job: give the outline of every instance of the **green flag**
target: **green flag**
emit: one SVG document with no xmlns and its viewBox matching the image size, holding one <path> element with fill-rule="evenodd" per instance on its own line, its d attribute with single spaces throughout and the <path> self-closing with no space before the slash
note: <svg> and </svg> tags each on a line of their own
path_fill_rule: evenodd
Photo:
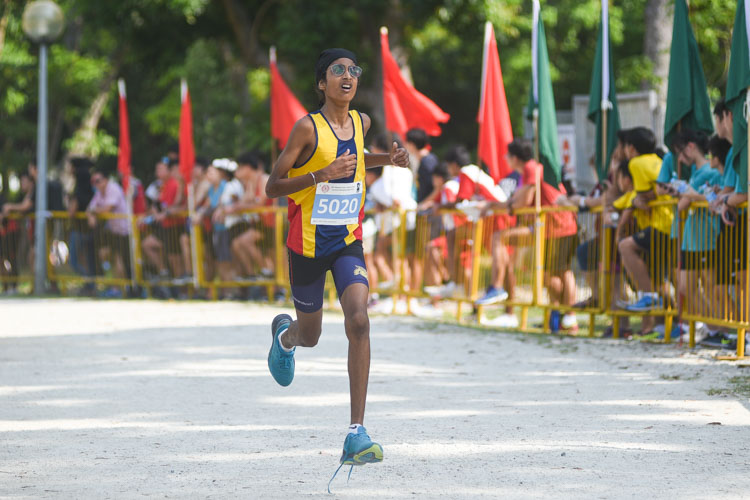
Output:
<svg viewBox="0 0 750 500">
<path fill-rule="evenodd" d="M 705 78 L 696 40 L 689 20 L 688 9 L 685 0 L 675 0 L 675 6 L 668 81 L 668 88 L 665 120 L 664 139 L 666 146 L 670 148 L 675 135 L 680 127 L 685 128 L 704 131 L 708 134 L 713 133 L 713 123 L 712 116 Z"/>
<path fill-rule="evenodd" d="M 551 79 L 546 41 L 543 24 L 540 14 L 538 0 L 534 0 L 534 24 L 532 34 L 532 80 L 530 89 L 529 102 L 526 112 L 528 118 L 532 120 L 535 112 L 538 112 L 538 122 L 537 135 L 539 158 L 539 162 L 543 165 L 544 181 L 556 187 L 561 183 L 561 156 L 559 151 L 555 105 Z"/>
<path fill-rule="evenodd" d="M 732 40 L 726 97 L 727 104 L 733 112 L 733 143 L 734 159 L 733 166 L 740 177 L 740 184 L 746 189 L 747 183 L 748 161 L 747 138 L 747 119 L 744 112 L 747 89 L 750 84 L 750 49 L 748 45 L 748 20 L 746 14 L 750 0 L 738 0 Z"/>
<path fill-rule="evenodd" d="M 596 125 L 596 136 L 595 165 L 599 180 L 606 179 L 611 156 L 617 143 L 617 134 L 620 129 L 620 122 L 616 96 L 614 71 L 611 62 L 611 47 L 609 41 L 608 6 L 609 0 L 602 0 L 602 15 L 590 88 L 589 96 L 588 119 Z M 606 152 L 603 147 L 603 135 L 606 132 Z M 604 130 L 606 120 L 606 131 Z"/>
</svg>

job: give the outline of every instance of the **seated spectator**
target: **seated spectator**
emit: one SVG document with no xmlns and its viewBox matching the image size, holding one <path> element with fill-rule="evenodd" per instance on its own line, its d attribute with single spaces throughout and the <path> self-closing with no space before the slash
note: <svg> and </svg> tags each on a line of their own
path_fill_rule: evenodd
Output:
<svg viewBox="0 0 750 500">
<path fill-rule="evenodd" d="M 170 181 L 170 175 L 167 158 L 163 158 L 155 164 L 155 179 L 148 187 L 145 192 L 148 208 L 148 216 L 142 219 L 144 226 L 142 232 L 145 236 L 142 240 L 143 253 L 147 263 L 154 268 L 160 281 L 168 280 L 169 274 L 164 258 L 164 252 L 167 235 L 162 223 L 165 218 L 163 203 L 162 199 L 164 188 L 169 183 L 171 193 L 176 193 L 178 189 L 175 181 Z"/>
<path fill-rule="evenodd" d="M 232 235 L 236 234 L 231 243 L 232 253 L 236 259 L 241 274 L 246 277 L 259 277 L 266 280 L 274 278 L 274 254 L 266 250 L 273 246 L 275 230 L 275 214 L 271 211 L 261 214 L 244 214 L 243 218 L 246 223 L 239 223 Z M 237 167 L 234 177 L 242 186 L 242 197 L 231 204 L 220 209 L 227 215 L 240 215 L 245 211 L 273 206 L 273 200 L 265 195 L 265 191 L 268 175 L 264 170 L 264 164 L 258 155 L 247 152 L 240 155 L 237 160 Z"/>
<path fill-rule="evenodd" d="M 231 244 L 231 230 L 234 225 L 240 222 L 240 216 L 228 214 L 227 208 L 237 203 L 242 199 L 243 193 L 242 184 L 233 176 L 237 168 L 237 163 L 229 159 L 223 158 L 213 160 L 210 168 L 218 172 L 225 184 L 218 198 L 218 203 L 212 215 L 214 252 L 217 264 L 217 269 L 220 281 L 226 283 L 233 282 L 236 278 L 236 272 L 232 261 Z M 234 298 L 234 289 L 225 286 L 223 298 L 228 299 Z M 211 173 L 212 179 L 215 174 Z"/>
<path fill-rule="evenodd" d="M 653 200 L 661 201 L 670 200 L 669 196 L 656 194 L 656 180 L 661 169 L 662 161 L 654 152 L 656 147 L 653 132 L 643 127 L 638 127 L 629 131 L 626 137 L 625 154 L 629 162 L 629 169 L 632 176 L 635 195 L 633 202 L 635 218 L 646 224 L 646 228 L 619 242 L 618 247 L 623 264 L 632 283 L 637 289 L 638 301 L 626 308 L 633 311 L 647 311 L 662 307 L 663 302 L 654 285 L 663 283 L 672 260 L 672 244 L 670 240 L 670 233 L 673 217 L 672 209 L 668 206 L 649 207 L 648 203 Z M 646 261 L 647 256 L 653 255 L 651 274 Z"/>
<path fill-rule="evenodd" d="M 114 257 L 114 275 L 119 278 L 131 278 L 129 237 L 130 233 L 129 222 L 127 218 L 127 203 L 125 195 L 121 187 L 114 181 L 110 180 L 105 171 L 98 167 L 91 175 L 91 182 L 95 189 L 95 193 L 86 209 L 89 227 L 95 230 L 95 239 L 100 249 L 106 246 L 109 250 L 110 256 Z"/>
<path fill-rule="evenodd" d="M 707 313 L 710 307 L 708 298 L 714 295 L 712 266 L 716 237 L 718 233 L 718 217 L 709 215 L 708 210 L 701 208 L 689 209 L 692 202 L 706 201 L 705 192 L 720 184 L 722 173 L 713 167 L 706 157 L 709 141 L 703 132 L 686 129 L 677 134 L 673 142 L 673 150 L 683 164 L 699 166 L 692 173 L 685 190 L 677 195 L 679 199 L 678 209 L 681 214 L 686 215 L 682 237 L 680 265 L 679 294 L 686 298 L 686 311 L 692 314 Z M 703 292 L 700 287 L 702 283 Z"/>
<path fill-rule="evenodd" d="M 544 271 L 544 282 L 549 294 L 551 304 L 572 307 L 575 301 L 576 285 L 571 263 L 577 246 L 577 229 L 575 212 L 570 211 L 546 213 L 543 267 Z M 534 160 L 531 143 L 525 139 L 515 139 L 508 147 L 508 161 L 512 168 L 522 174 L 523 187 L 515 192 L 509 204 L 512 209 L 535 206 L 538 195 L 541 206 L 552 206 L 570 203 L 563 193 L 564 189 L 561 183 L 557 188 L 543 181 L 543 166 Z M 569 312 L 560 317 L 560 313 L 553 309 L 550 319 L 553 331 L 559 322 L 559 329 L 578 329 L 575 313 Z M 537 184 L 540 190 L 537 194 Z"/>
</svg>

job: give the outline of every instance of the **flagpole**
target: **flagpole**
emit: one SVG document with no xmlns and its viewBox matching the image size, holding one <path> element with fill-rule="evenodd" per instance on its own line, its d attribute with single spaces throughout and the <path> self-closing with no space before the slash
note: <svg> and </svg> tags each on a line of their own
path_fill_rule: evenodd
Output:
<svg viewBox="0 0 750 500">
<path fill-rule="evenodd" d="M 608 125 L 608 114 L 610 105 L 609 96 L 609 78 L 610 74 L 609 67 L 610 62 L 609 59 L 608 0 L 602 0 L 602 7 L 601 11 L 602 21 L 602 74 L 601 82 L 602 86 L 601 93 L 602 98 L 601 107 L 602 138 L 601 147 L 602 174 L 606 177 L 609 169 L 608 160 L 608 135 L 607 131 Z M 600 218 L 602 226 L 601 237 L 601 255 L 603 259 L 607 259 L 606 250 L 606 246 L 608 238 L 604 226 L 604 216 L 606 209 L 606 199 L 604 185 L 599 178 L 601 189 L 601 202 L 602 210 Z M 605 272 L 600 273 L 599 292 L 602 297 L 604 297 L 604 301 L 599 301 L 603 308 L 607 307 L 606 301 L 610 298 L 606 290 L 607 277 Z M 618 332 L 618 328 L 613 328 L 613 332 Z M 605 265 L 605 269 L 609 266 Z"/>
</svg>

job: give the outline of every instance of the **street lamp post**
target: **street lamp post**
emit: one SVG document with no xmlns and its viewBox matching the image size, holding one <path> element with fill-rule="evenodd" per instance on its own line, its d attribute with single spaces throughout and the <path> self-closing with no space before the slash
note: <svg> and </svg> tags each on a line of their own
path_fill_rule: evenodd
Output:
<svg viewBox="0 0 750 500">
<path fill-rule="evenodd" d="M 56 3 L 50 0 L 38 0 L 28 3 L 24 10 L 22 20 L 23 30 L 30 39 L 39 44 L 39 93 L 38 116 L 37 153 L 37 164 L 35 226 L 35 253 L 34 270 L 35 274 L 34 291 L 36 295 L 44 294 L 47 274 L 46 261 L 47 257 L 46 244 L 47 181 L 47 142 L 48 116 L 47 93 L 47 62 L 48 44 L 54 41 L 62 32 L 64 24 L 63 12 Z"/>
</svg>

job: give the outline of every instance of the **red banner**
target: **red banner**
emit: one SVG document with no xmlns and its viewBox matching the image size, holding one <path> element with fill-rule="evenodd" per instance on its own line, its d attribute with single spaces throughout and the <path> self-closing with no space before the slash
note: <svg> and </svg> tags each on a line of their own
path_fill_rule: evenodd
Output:
<svg viewBox="0 0 750 500">
<path fill-rule="evenodd" d="M 179 166 L 180 172 L 186 185 L 190 184 L 195 160 L 195 152 L 193 138 L 193 128 L 191 102 L 187 82 L 182 79 L 181 86 L 181 108 L 179 130 Z"/>
<path fill-rule="evenodd" d="M 271 135 L 278 143 L 281 150 L 285 147 L 293 127 L 297 121 L 308 113 L 288 87 L 281 76 L 277 68 L 275 47 L 272 47 L 270 53 L 271 93 Z"/>
<path fill-rule="evenodd" d="M 508 149 L 508 145 L 513 139 L 513 135 L 502 75 L 498 51 L 492 23 L 486 22 L 485 41 L 480 106 L 478 115 L 479 129 L 479 144 L 478 149 L 479 157 L 488 167 L 490 175 L 496 181 L 510 174 L 511 170 L 505 157 Z"/>
<path fill-rule="evenodd" d="M 403 78 L 397 63 L 390 52 L 387 28 L 383 27 L 381 31 L 381 55 L 383 70 L 383 89 L 386 123 L 386 130 L 398 133 L 403 139 L 408 130 L 414 128 L 421 128 L 430 136 L 439 136 L 442 132 L 439 123 L 445 123 L 450 119 L 450 115 L 446 113 L 432 101 L 417 90 Z"/>
<path fill-rule="evenodd" d="M 123 190 L 127 193 L 129 185 L 131 173 L 131 149 L 129 129 L 129 123 L 127 111 L 126 92 L 124 80 L 118 79 L 119 105 L 119 127 L 118 160 L 118 171 L 121 177 Z"/>
</svg>

